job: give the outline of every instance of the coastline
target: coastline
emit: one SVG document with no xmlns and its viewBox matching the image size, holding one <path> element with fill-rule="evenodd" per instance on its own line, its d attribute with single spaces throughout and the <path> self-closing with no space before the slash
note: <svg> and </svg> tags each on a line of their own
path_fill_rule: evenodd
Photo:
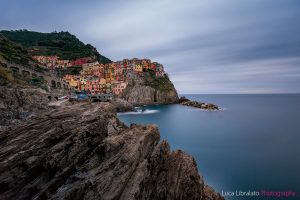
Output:
<svg viewBox="0 0 300 200">
<path fill-rule="evenodd" d="M 28 191 L 35 189 L 35 196 L 51 198 L 55 197 L 64 198 L 71 195 L 85 196 L 96 189 L 98 197 L 111 199 L 117 196 L 124 199 L 169 199 L 223 199 L 220 195 L 214 192 L 212 188 L 205 185 L 202 178 L 199 174 L 194 159 L 180 150 L 171 151 L 167 141 L 160 141 L 159 129 L 154 125 L 133 125 L 126 127 L 117 117 L 116 112 L 117 108 L 110 103 L 76 103 L 72 105 L 68 104 L 58 106 L 54 109 L 17 126 L 13 129 L 1 132 L 1 172 L 0 176 L 5 184 L 10 185 L 0 196 L 5 199 L 15 197 L 34 195 Z M 15 170 L 19 170 L 23 168 L 20 176 L 10 179 Z M 45 176 L 50 172 L 55 174 L 46 180 Z M 172 177 L 178 177 L 176 187 Z M 29 138 L 26 140 L 15 140 L 20 137 Z M 101 189 L 95 186 L 108 185 Z M 38 169 L 38 174 L 31 174 Z M 161 174 L 161 169 L 167 170 Z M 155 190 L 159 186 L 162 190 Z M 39 137 L 34 139 L 38 132 Z M 37 180 L 32 184 L 32 179 Z M 133 183 L 128 185 L 127 181 Z M 93 181 L 93 185 L 88 184 Z M 118 176 L 112 175 L 118 173 Z M 110 173 L 106 173 L 107 169 Z M 22 186 L 18 183 L 22 182 Z"/>
</svg>

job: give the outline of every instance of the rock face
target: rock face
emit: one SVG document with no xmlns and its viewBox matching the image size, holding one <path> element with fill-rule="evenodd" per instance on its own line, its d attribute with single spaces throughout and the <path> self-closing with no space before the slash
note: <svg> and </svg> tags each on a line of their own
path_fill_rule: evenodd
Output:
<svg viewBox="0 0 300 200">
<path fill-rule="evenodd" d="M 27 119 L 34 114 L 46 111 L 48 108 L 48 100 L 46 92 L 41 89 L 16 85 L 14 86 L 0 86 L 0 126 L 7 126 L 11 124 L 15 124 L 22 121 Z"/>
<path fill-rule="evenodd" d="M 178 99 L 178 95 L 176 90 L 177 89 L 173 88 L 170 90 L 156 90 L 155 100 L 161 104 L 169 104 L 176 103 Z"/>
<path fill-rule="evenodd" d="M 198 174 L 196 164 L 193 158 L 181 151 L 171 152 L 169 146 L 166 141 L 159 142 L 160 136 L 157 127 L 153 125 L 144 126 L 134 125 L 128 128 L 116 118 L 115 107 L 108 103 L 82 103 L 57 109 L 46 113 L 39 117 L 30 120 L 26 123 L 15 128 L 0 132 L 0 199 L 123 199 L 192 199 L 204 200 L 215 199 L 224 199 L 205 185 L 201 176 Z"/>
<path fill-rule="evenodd" d="M 173 84 L 167 89 L 162 89 L 156 88 L 146 85 L 142 83 L 134 83 L 136 84 L 127 86 L 126 93 L 125 91 L 124 98 L 130 103 L 136 105 L 141 105 L 162 104 L 169 104 L 176 103 L 178 100 L 178 95 L 176 90 Z"/>
<path fill-rule="evenodd" d="M 204 103 L 196 101 L 192 101 L 184 97 L 181 97 L 178 101 L 178 103 L 182 105 L 189 106 L 202 109 L 209 110 L 219 110 L 219 107 L 217 105 L 209 103 Z"/>
</svg>

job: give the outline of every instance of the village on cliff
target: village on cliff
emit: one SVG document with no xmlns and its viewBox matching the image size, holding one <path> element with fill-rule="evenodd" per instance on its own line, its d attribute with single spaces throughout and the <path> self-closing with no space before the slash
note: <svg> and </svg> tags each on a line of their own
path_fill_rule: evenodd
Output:
<svg viewBox="0 0 300 200">
<path fill-rule="evenodd" d="M 73 75 L 67 74 L 61 78 L 72 88 L 79 91 L 83 91 L 89 94 L 109 94 L 120 95 L 127 86 L 130 80 L 142 80 L 146 73 L 144 72 L 150 72 L 154 76 L 158 77 L 162 77 L 166 75 L 163 65 L 156 62 L 153 62 L 149 59 L 139 59 L 135 58 L 131 59 L 125 59 L 122 61 L 113 62 L 106 64 L 101 64 L 93 59 L 89 57 L 80 58 L 76 60 L 62 60 L 57 56 L 33 56 L 32 58 L 40 63 L 44 65 L 53 72 L 58 69 L 64 69 L 75 66 L 83 67 L 79 75 Z"/>
</svg>

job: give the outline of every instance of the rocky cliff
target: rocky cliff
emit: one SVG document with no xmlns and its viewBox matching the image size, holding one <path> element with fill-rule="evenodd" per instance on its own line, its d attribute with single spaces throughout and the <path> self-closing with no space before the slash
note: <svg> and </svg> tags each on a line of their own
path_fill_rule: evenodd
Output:
<svg viewBox="0 0 300 200">
<path fill-rule="evenodd" d="M 160 136 L 157 127 L 153 125 L 144 126 L 134 125 L 127 127 L 116 118 L 115 108 L 109 103 L 84 104 L 82 103 L 55 109 L 30 120 L 25 124 L 0 132 L 0 199 L 115 199 L 199 199 L 223 199 L 203 182 L 203 178 L 198 173 L 194 159 L 180 150 L 171 152 L 167 141 L 160 142 Z"/>
<path fill-rule="evenodd" d="M 178 100 L 178 95 L 176 90 L 173 84 L 168 78 L 164 77 L 159 78 L 155 77 L 157 78 L 150 79 L 150 81 L 146 78 L 142 80 L 138 81 L 134 81 L 130 82 L 123 94 L 123 97 L 130 103 L 137 105 L 163 104 L 169 104 L 176 103 Z"/>
<path fill-rule="evenodd" d="M 6 126 L 19 123 L 39 113 L 45 112 L 48 108 L 48 97 L 47 93 L 43 90 L 39 88 L 35 88 L 27 86 L 13 85 L 6 85 L 4 86 L 0 84 L 0 126 Z M 1 75 L 0 77 L 0 83 L 1 81 Z"/>
</svg>

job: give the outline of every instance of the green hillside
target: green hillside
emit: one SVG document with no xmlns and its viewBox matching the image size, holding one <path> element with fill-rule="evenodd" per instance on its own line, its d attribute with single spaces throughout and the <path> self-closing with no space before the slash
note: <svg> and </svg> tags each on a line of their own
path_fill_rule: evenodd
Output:
<svg viewBox="0 0 300 200">
<path fill-rule="evenodd" d="M 32 61 L 31 57 L 28 53 L 26 49 L 25 49 L 20 45 L 18 45 L 12 42 L 5 37 L 1 34 L 0 35 L 0 62 L 3 58 L 4 59 L 10 62 L 19 64 L 28 65 L 30 60 L 31 61 Z"/>
<path fill-rule="evenodd" d="M 86 45 L 73 35 L 68 32 L 61 32 L 43 33 L 24 30 L 19 30 L 15 31 L 0 31 L 0 34 L 4 35 L 8 39 L 25 47 L 28 51 L 30 55 L 56 55 L 60 57 L 60 59 L 73 60 L 84 57 L 91 57 L 98 61 L 98 62 L 103 64 L 112 62 L 111 60 L 99 54 L 95 47 L 89 44 Z"/>
</svg>

